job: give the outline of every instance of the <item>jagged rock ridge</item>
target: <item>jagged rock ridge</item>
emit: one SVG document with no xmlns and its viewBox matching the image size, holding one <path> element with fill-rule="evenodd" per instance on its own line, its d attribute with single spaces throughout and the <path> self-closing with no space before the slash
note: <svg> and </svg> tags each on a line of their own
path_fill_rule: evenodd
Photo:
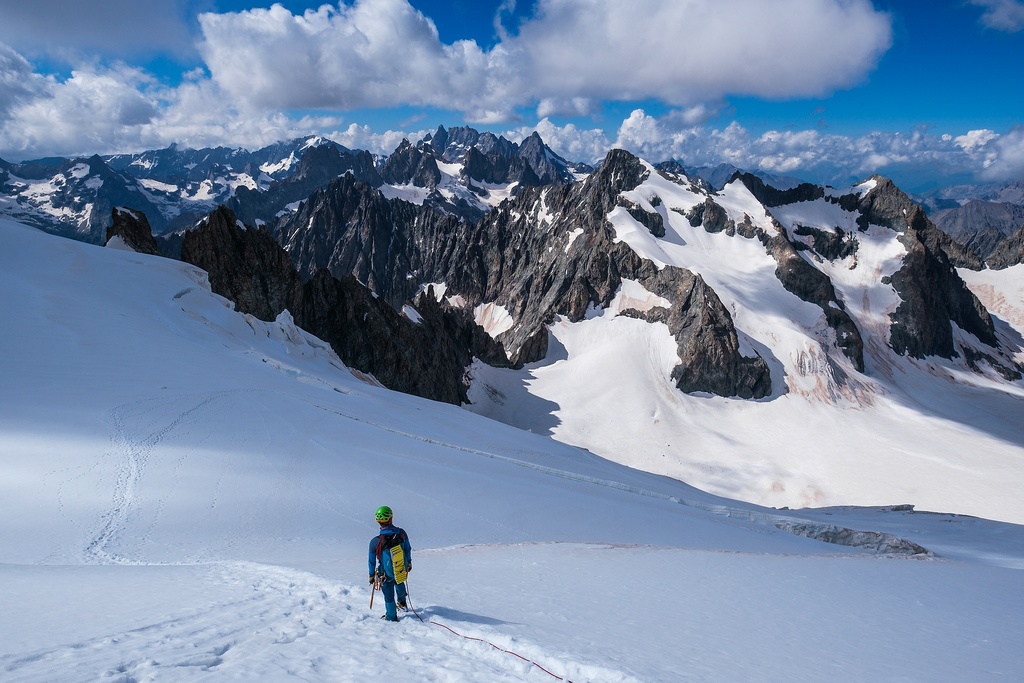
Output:
<svg viewBox="0 0 1024 683">
<path fill-rule="evenodd" d="M 417 299 L 414 320 L 398 312 L 350 275 L 338 279 L 321 269 L 304 283 L 288 255 L 267 230 L 244 226 L 228 208 L 221 207 L 208 216 L 199 227 L 185 234 L 181 259 L 208 271 L 212 289 L 235 302 L 237 310 L 269 321 L 289 309 L 297 325 L 327 341 L 348 366 L 371 374 L 388 388 L 455 404 L 467 401 L 462 375 L 475 355 L 499 366 L 504 362 L 502 351 L 479 330 L 466 311 L 442 305 L 428 292 Z"/>
</svg>

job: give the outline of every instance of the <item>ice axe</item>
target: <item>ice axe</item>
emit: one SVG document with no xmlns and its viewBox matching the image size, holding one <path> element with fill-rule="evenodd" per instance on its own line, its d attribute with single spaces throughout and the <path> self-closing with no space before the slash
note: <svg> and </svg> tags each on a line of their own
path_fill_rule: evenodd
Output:
<svg viewBox="0 0 1024 683">
<path fill-rule="evenodd" d="M 379 575 L 375 575 L 374 579 L 372 583 L 372 589 L 370 603 L 370 609 L 372 610 L 375 593 L 378 588 L 380 583 L 380 579 Z"/>
</svg>

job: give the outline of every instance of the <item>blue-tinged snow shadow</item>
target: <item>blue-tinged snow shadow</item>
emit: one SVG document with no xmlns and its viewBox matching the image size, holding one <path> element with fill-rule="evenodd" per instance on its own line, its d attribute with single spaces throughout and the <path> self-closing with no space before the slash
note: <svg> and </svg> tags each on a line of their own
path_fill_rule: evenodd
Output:
<svg viewBox="0 0 1024 683">
<path fill-rule="evenodd" d="M 420 615 L 425 621 L 429 621 L 429 617 L 435 616 L 444 619 L 461 622 L 495 626 L 510 625 L 514 625 L 514 622 L 510 622 L 485 616 L 465 612 L 441 606 L 432 606 L 424 608 L 418 608 L 417 610 Z"/>
</svg>

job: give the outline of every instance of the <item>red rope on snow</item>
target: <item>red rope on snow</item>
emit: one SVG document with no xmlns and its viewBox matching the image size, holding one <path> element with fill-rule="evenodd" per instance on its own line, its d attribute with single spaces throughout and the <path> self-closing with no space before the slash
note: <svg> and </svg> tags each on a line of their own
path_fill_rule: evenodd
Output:
<svg viewBox="0 0 1024 683">
<path fill-rule="evenodd" d="M 513 651 L 502 648 L 493 643 L 480 638 L 468 636 L 457 632 L 446 625 L 436 621 L 432 620 L 428 623 L 444 628 L 455 635 L 468 640 L 480 642 L 487 644 L 498 650 L 516 657 L 534 666 L 560 681 L 566 681 L 566 683 L 573 683 L 553 673 L 537 663 Z"/>
<path fill-rule="evenodd" d="M 534 666 L 558 680 L 567 683 L 572 683 L 572 681 L 559 676 L 553 673 L 536 662 L 525 657 L 513 651 L 501 647 L 489 641 L 476 637 L 469 636 L 459 633 L 453 629 L 446 625 L 431 619 L 429 623 L 442 628 L 463 639 L 484 643 L 500 651 L 514 656 Z M 411 601 L 411 596 L 407 596 L 410 609 L 422 623 L 426 623 L 416 610 Z"/>
</svg>

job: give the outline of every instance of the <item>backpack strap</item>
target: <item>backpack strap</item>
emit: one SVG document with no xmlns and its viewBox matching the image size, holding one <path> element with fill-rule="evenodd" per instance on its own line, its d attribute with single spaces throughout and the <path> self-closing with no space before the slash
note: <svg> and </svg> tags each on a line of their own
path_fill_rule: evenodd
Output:
<svg viewBox="0 0 1024 683">
<path fill-rule="evenodd" d="M 395 546 L 399 545 L 407 540 L 407 535 L 403 529 L 399 533 L 391 534 L 379 534 L 377 546 L 375 551 L 377 562 L 380 563 L 383 550 L 387 549 L 389 550 Z"/>
</svg>

